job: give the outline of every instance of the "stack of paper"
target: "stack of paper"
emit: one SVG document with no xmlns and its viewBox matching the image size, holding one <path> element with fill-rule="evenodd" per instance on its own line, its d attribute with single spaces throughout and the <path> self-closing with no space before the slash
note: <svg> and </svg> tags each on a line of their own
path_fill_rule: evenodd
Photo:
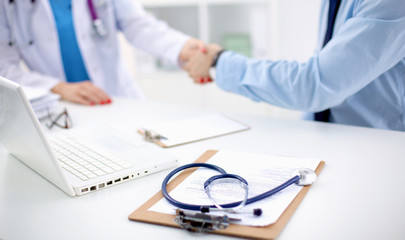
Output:
<svg viewBox="0 0 405 240">
<path fill-rule="evenodd" d="M 39 119 L 45 118 L 46 117 L 51 113 L 60 109 L 59 102 L 60 96 L 56 94 L 52 93 L 47 90 L 39 88 L 24 86 L 23 88 L 26 95 L 32 107 L 38 118 Z"/>
</svg>

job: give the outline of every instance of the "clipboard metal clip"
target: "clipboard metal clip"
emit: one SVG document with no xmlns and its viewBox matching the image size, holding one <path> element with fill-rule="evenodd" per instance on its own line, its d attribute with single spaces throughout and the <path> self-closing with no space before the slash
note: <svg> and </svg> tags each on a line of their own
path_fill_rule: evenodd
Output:
<svg viewBox="0 0 405 240">
<path fill-rule="evenodd" d="M 142 133 L 143 131 L 144 140 L 149 142 L 153 142 L 163 140 L 167 140 L 167 138 L 154 131 L 145 129 L 141 129 Z"/>
<path fill-rule="evenodd" d="M 180 227 L 191 232 L 209 232 L 213 231 L 226 229 L 229 225 L 230 219 L 227 215 L 219 216 L 202 213 L 187 212 L 179 209 L 176 209 L 176 215 L 175 222 L 180 225 Z"/>
</svg>

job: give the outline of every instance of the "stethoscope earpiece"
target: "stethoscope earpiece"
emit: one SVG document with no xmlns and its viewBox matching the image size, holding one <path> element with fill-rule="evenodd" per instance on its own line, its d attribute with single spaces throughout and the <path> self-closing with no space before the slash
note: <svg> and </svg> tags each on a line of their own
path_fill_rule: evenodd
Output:
<svg viewBox="0 0 405 240">
<path fill-rule="evenodd" d="M 257 208 L 253 210 L 253 214 L 256 216 L 261 216 L 263 212 L 261 208 Z"/>
</svg>

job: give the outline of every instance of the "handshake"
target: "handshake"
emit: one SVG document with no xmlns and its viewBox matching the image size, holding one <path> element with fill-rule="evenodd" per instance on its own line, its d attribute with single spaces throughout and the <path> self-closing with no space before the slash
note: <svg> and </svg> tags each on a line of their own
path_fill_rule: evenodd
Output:
<svg viewBox="0 0 405 240">
<path fill-rule="evenodd" d="M 215 44 L 211 44 L 207 45 L 203 42 L 199 40 L 192 38 L 184 45 L 180 55 L 179 59 L 182 64 L 184 70 L 188 72 L 189 76 L 192 78 L 195 83 L 204 84 L 212 81 L 209 71 L 214 62 L 217 55 L 222 49 L 219 45 Z"/>
</svg>

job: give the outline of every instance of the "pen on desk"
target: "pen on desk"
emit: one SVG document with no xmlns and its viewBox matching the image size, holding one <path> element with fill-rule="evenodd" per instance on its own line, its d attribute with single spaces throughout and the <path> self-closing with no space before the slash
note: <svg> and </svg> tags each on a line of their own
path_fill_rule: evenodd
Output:
<svg viewBox="0 0 405 240">
<path fill-rule="evenodd" d="M 168 138 L 164 136 L 160 135 L 158 135 L 158 138 L 161 140 L 168 140 Z"/>
<path fill-rule="evenodd" d="M 145 129 L 140 129 L 143 131 L 144 139 L 147 141 L 152 142 L 162 140 L 168 140 L 168 138 L 154 131 Z"/>
</svg>

